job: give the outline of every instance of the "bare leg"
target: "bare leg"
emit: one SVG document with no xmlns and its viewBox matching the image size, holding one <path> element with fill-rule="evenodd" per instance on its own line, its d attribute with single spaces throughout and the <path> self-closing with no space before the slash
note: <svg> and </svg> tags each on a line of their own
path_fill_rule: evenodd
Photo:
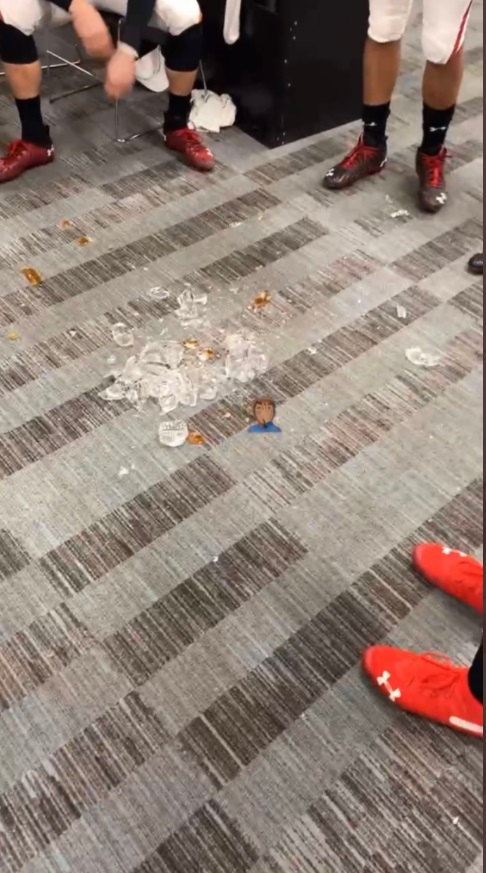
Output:
<svg viewBox="0 0 486 873">
<path fill-rule="evenodd" d="M 332 190 L 343 189 L 370 175 L 380 172 L 386 164 L 387 150 L 386 126 L 390 111 L 390 104 L 399 71 L 401 54 L 401 39 L 395 39 L 387 42 L 377 41 L 368 36 L 365 46 L 363 62 L 363 132 L 357 146 L 344 159 L 329 170 L 323 180 L 324 186 Z"/>
<path fill-rule="evenodd" d="M 456 104 L 463 78 L 464 66 L 463 50 L 462 48 L 445 64 L 435 64 L 427 61 L 424 74 L 422 91 L 424 103 L 433 108 L 441 110 L 448 109 Z"/>
<path fill-rule="evenodd" d="M 6 77 L 14 97 L 18 100 L 24 100 L 33 98 L 39 96 L 41 88 L 42 74 L 40 60 L 33 63 L 21 65 L 17 64 L 4 63 L 4 69 Z"/>
<path fill-rule="evenodd" d="M 434 213 L 440 210 L 447 200 L 446 183 L 444 171 L 446 152 L 444 145 L 449 126 L 453 117 L 463 77 L 463 52 L 462 48 L 451 56 L 447 63 L 440 64 L 427 61 L 424 74 L 422 91 L 423 97 L 423 139 L 417 154 L 417 171 L 419 178 L 419 201 L 423 210 Z"/>
<path fill-rule="evenodd" d="M 401 55 L 401 40 L 385 43 L 378 43 L 368 37 L 365 46 L 363 66 L 364 80 L 363 101 L 365 105 L 378 105 L 390 103 L 398 75 Z"/>
<path fill-rule="evenodd" d="M 197 70 L 189 72 L 178 72 L 170 70 L 166 67 L 166 71 L 169 83 L 169 92 L 174 95 L 184 97 L 190 97 L 197 77 Z"/>
<path fill-rule="evenodd" d="M 49 133 L 42 116 L 41 102 L 40 98 L 42 74 L 41 65 L 39 59 L 28 63 L 4 63 L 5 74 L 15 99 L 22 131 L 21 136 L 25 142 L 46 147 L 51 145 Z"/>
<path fill-rule="evenodd" d="M 42 73 L 34 38 L 23 34 L 11 26 L 0 21 L 1 49 L 5 74 L 15 99 L 21 127 L 21 136 L 8 146 L 4 155 L 0 160 L 0 183 L 11 181 L 27 170 L 50 163 L 54 158 L 54 153 L 48 127 L 43 122 L 40 95 Z"/>
</svg>

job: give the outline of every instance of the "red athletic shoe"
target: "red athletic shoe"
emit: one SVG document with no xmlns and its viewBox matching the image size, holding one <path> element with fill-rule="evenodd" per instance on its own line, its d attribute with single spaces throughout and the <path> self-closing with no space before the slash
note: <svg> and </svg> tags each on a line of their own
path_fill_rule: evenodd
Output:
<svg viewBox="0 0 486 873">
<path fill-rule="evenodd" d="M 40 146 L 21 140 L 15 140 L 7 146 L 7 149 L 4 155 L 0 160 L 0 183 L 8 182 L 17 178 L 28 170 L 49 164 L 54 160 L 55 156 L 54 146 L 52 144 L 48 146 Z"/>
<path fill-rule="evenodd" d="M 164 136 L 167 148 L 180 153 L 184 156 L 186 163 L 198 170 L 203 172 L 207 172 L 213 170 L 215 163 L 214 157 L 209 149 L 206 147 L 197 131 L 187 128 L 166 132 Z"/>
<path fill-rule="evenodd" d="M 324 187 L 333 190 L 339 190 L 349 187 L 364 178 L 380 172 L 385 166 L 387 159 L 387 146 L 372 147 L 365 144 L 362 135 L 356 146 L 344 157 L 342 161 L 330 169 L 326 174 L 323 180 Z"/>
<path fill-rule="evenodd" d="M 479 612 L 483 613 L 483 565 L 474 558 L 461 552 L 450 549 L 437 544 L 425 543 L 415 547 L 413 554 L 413 562 L 416 569 L 432 584 L 470 606 Z"/>
<path fill-rule="evenodd" d="M 437 155 L 428 155 L 424 153 L 419 149 L 416 156 L 416 170 L 419 180 L 419 205 L 423 211 L 431 213 L 437 213 L 446 203 L 448 198 L 447 194 L 445 176 L 445 163 L 447 155 L 447 150 L 443 147 Z"/>
<path fill-rule="evenodd" d="M 378 689 L 402 709 L 409 712 L 446 725 L 456 730 L 478 737 L 483 737 L 483 706 L 473 697 L 468 684 L 468 668 L 455 666 L 447 659 L 440 655 L 426 654 L 419 654 L 386 646 L 375 646 L 366 650 L 363 656 L 363 668 Z"/>
</svg>

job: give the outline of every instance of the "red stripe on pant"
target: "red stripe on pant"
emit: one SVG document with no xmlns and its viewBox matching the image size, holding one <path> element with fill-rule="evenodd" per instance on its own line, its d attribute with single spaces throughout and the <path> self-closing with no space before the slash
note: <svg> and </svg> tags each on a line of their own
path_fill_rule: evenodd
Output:
<svg viewBox="0 0 486 873">
<path fill-rule="evenodd" d="M 459 30 L 454 47 L 451 57 L 453 57 L 460 50 L 468 18 L 472 5 L 473 0 L 471 0 L 463 16 Z"/>
</svg>

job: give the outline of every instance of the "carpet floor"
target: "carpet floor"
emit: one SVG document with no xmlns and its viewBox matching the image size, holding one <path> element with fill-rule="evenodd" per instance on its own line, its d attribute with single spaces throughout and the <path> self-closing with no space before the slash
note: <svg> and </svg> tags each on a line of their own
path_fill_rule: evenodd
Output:
<svg viewBox="0 0 486 873">
<path fill-rule="evenodd" d="M 381 640 L 470 662 L 480 639 L 480 622 L 468 610 L 427 587 L 410 569 L 412 544 L 430 539 L 482 554 L 482 284 L 465 270 L 468 256 L 482 249 L 482 7 L 476 3 L 466 45 L 466 77 L 450 140 L 449 205 L 435 218 L 418 213 L 413 163 L 420 127 L 421 28 L 414 18 L 390 124 L 390 159 L 386 172 L 344 193 L 322 189 L 322 176 L 356 136 L 357 124 L 269 152 L 236 129 L 210 138 L 219 164 L 214 175 L 198 175 L 165 151 L 157 132 L 124 145 L 112 141 L 113 113 L 99 88 L 45 107 L 59 152 L 55 163 L 0 190 L 0 871 L 6 873 L 478 873 L 482 866 L 482 759 L 480 743 L 403 714 L 371 689 L 359 670 L 362 649 Z M 224 383 L 217 396 L 172 412 L 202 438 L 173 449 L 159 443 L 160 409 L 101 398 L 113 360 L 131 353 L 112 342 L 112 324 L 122 322 L 144 339 L 200 340 L 213 349 L 216 370 L 225 335 L 251 337 L 270 364 L 249 383 Z M 248 433 L 252 401 L 261 395 L 274 398 L 281 434 Z M 155 117 L 159 97 L 137 92 L 122 113 L 130 132 Z M 188 289 L 207 296 L 202 321 L 185 326 L 176 299 Z M 4 85 L 0 86 L 1 140 L 15 135 L 15 114 Z M 413 348 L 437 356 L 436 367 L 419 367 L 406 356 Z M 76 81 L 64 71 L 53 80 L 55 89 Z M 36 271 L 44 282 L 30 285 L 24 268 Z"/>
</svg>

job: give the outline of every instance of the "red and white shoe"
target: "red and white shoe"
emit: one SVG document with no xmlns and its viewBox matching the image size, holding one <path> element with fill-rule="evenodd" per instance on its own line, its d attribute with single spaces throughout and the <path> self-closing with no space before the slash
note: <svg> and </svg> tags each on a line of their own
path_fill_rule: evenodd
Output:
<svg viewBox="0 0 486 873">
<path fill-rule="evenodd" d="M 0 183 L 9 182 L 19 177 L 28 170 L 49 164 L 54 160 L 55 156 L 54 146 L 52 144 L 48 146 L 39 146 L 20 139 L 12 142 L 8 145 L 5 154 L 0 160 Z"/>
<path fill-rule="evenodd" d="M 483 707 L 474 697 L 469 689 L 468 678 L 468 668 L 455 666 L 445 656 L 430 654 L 418 654 L 408 651 L 387 646 L 374 646 L 365 651 L 363 657 L 363 668 L 378 690 L 400 708 L 411 713 L 445 725 L 455 730 L 481 738 L 483 734 Z"/>
<path fill-rule="evenodd" d="M 189 128 L 183 128 L 178 130 L 164 132 L 164 139 L 166 147 L 181 154 L 184 158 L 186 163 L 196 169 L 202 172 L 208 172 L 214 169 L 215 160 L 213 155 L 209 149 L 204 143 L 197 131 Z"/>
<path fill-rule="evenodd" d="M 432 584 L 470 606 L 479 612 L 483 613 L 483 566 L 478 560 L 462 552 L 453 550 L 434 543 L 425 543 L 415 547 L 413 554 L 413 562 L 416 569 Z"/>
</svg>

